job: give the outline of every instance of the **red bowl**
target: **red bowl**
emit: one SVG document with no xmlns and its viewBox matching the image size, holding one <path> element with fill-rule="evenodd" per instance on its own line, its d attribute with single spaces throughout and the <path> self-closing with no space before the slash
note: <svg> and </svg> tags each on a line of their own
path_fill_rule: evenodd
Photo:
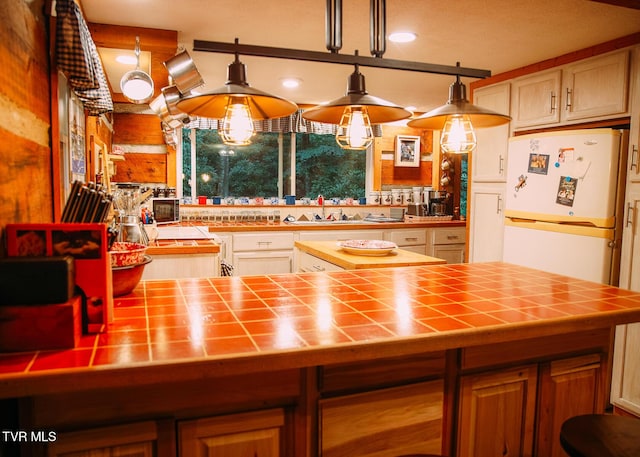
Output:
<svg viewBox="0 0 640 457">
<path fill-rule="evenodd" d="M 112 276 L 113 296 L 116 297 L 130 293 L 139 283 L 143 273 L 145 265 L 152 261 L 152 256 L 145 255 L 142 262 L 132 265 L 117 267 L 112 267 Z"/>
<path fill-rule="evenodd" d="M 140 243 L 128 242 L 114 242 L 109 252 L 111 261 L 111 267 L 120 267 L 138 264 L 144 260 L 147 247 L 146 245 Z"/>
</svg>

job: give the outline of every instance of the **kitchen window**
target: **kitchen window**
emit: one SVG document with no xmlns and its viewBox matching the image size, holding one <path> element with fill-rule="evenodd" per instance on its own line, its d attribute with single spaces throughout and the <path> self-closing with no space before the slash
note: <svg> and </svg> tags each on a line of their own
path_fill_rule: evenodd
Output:
<svg viewBox="0 0 640 457">
<path fill-rule="evenodd" d="M 321 194 L 328 198 L 358 198 L 366 195 L 367 179 L 372 162 L 371 151 L 342 150 L 335 140 L 335 136 L 326 134 L 288 133 L 258 132 L 249 146 L 231 148 L 224 144 L 215 129 L 186 129 L 182 131 L 181 165 L 182 183 L 181 196 L 193 199 L 198 196 L 245 197 L 282 197 L 286 195 L 295 195 L 299 198 L 314 198 Z"/>
</svg>

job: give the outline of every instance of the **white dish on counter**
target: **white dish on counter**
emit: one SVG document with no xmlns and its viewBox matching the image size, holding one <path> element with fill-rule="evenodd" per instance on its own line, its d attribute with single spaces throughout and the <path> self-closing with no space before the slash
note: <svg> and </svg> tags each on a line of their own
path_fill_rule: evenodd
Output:
<svg viewBox="0 0 640 457">
<path fill-rule="evenodd" d="M 346 240 L 344 241 L 338 242 L 338 246 L 343 250 L 348 253 L 356 255 L 369 256 L 383 256 L 388 255 L 399 247 L 393 242 L 381 240 Z"/>
</svg>

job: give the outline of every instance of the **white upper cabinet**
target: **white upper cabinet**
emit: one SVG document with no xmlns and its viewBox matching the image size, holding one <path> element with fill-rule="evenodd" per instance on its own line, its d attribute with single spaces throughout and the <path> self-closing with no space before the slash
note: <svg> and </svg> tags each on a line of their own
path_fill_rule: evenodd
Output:
<svg viewBox="0 0 640 457">
<path fill-rule="evenodd" d="M 559 98 L 561 87 L 561 70 L 554 70 L 515 79 L 512 84 L 513 95 L 511 116 L 514 129 L 534 127 L 541 125 L 556 123 L 560 121 Z"/>
<path fill-rule="evenodd" d="M 628 114 L 629 50 L 624 50 L 587 59 L 560 67 L 515 79 L 512 84 L 512 97 L 511 112 L 514 130 L 575 123 L 616 117 Z"/>
<path fill-rule="evenodd" d="M 498 126 L 476 130 L 477 144 L 476 148 L 472 153 L 472 180 L 476 182 L 501 182 L 506 180 L 506 163 L 509 133 L 509 123 Z M 510 115 L 510 83 L 506 82 L 476 89 L 473 93 L 473 104 L 503 114 Z"/>
<path fill-rule="evenodd" d="M 563 118 L 569 121 L 627 113 L 629 58 L 628 50 L 568 65 L 563 71 L 563 93 L 564 97 L 562 114 Z"/>
</svg>

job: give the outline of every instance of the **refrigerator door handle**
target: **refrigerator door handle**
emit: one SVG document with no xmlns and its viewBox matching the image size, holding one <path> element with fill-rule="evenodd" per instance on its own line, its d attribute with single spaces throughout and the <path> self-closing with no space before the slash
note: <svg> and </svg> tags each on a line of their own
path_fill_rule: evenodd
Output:
<svg viewBox="0 0 640 457">
<path fill-rule="evenodd" d="M 495 213 L 500 214 L 502 211 L 502 204 L 503 200 L 501 196 L 499 194 L 497 197 L 497 212 Z"/>
</svg>

